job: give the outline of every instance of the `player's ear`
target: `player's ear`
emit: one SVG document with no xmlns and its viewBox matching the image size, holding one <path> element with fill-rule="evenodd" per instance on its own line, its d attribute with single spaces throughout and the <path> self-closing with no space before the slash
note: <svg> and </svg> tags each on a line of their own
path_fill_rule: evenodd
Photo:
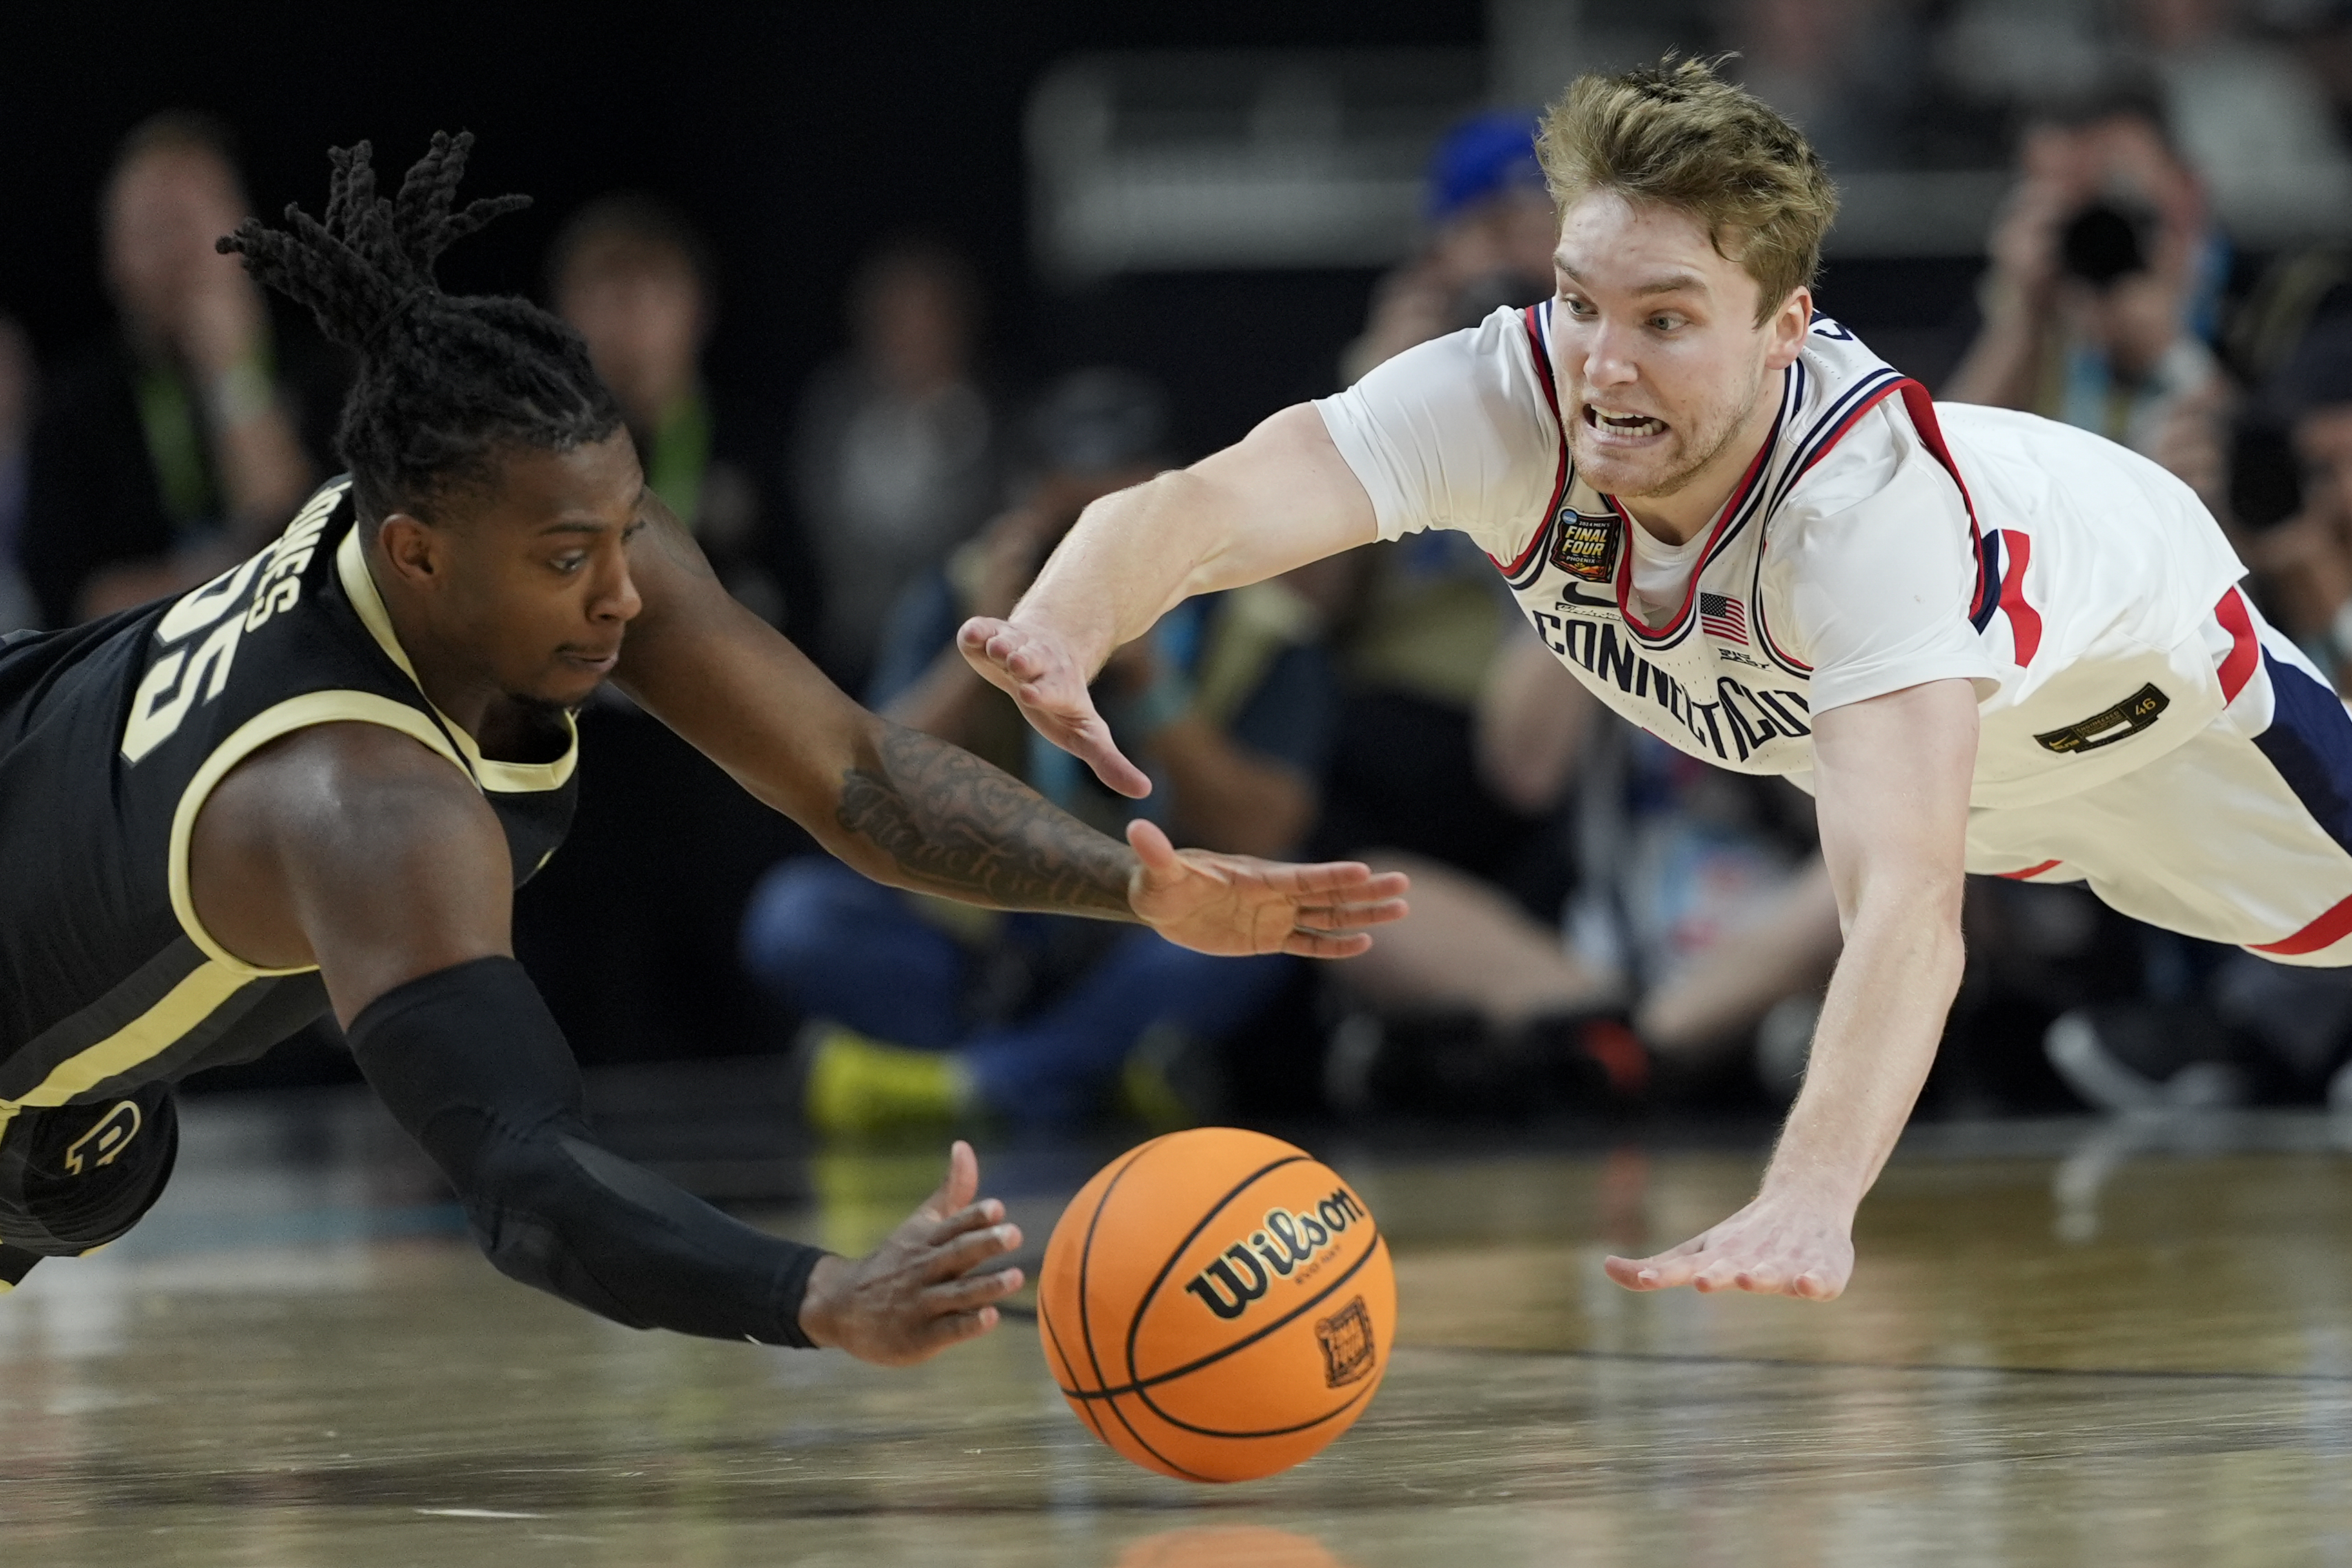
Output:
<svg viewBox="0 0 2352 1568">
<path fill-rule="evenodd" d="M 1813 301 L 1810 288 L 1801 285 L 1790 292 L 1764 327 L 1769 340 L 1765 368 L 1775 371 L 1785 368 L 1799 357 L 1812 320 Z"/>
<path fill-rule="evenodd" d="M 441 556 L 440 542 L 434 530 L 421 520 L 405 512 L 396 511 L 386 516 L 379 527 L 379 542 L 383 556 L 394 574 L 405 580 L 421 585 L 440 576 Z"/>
</svg>

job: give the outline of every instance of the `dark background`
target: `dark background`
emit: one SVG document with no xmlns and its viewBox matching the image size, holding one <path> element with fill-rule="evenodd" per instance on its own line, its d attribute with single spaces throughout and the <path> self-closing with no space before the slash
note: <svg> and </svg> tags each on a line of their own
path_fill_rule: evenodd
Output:
<svg viewBox="0 0 2352 1568">
<path fill-rule="evenodd" d="M 37 22 L 11 16 L 0 51 L 1 308 L 21 316 L 46 358 L 106 330 L 93 217 L 95 195 L 119 136 L 157 109 L 202 109 L 232 126 L 257 211 L 324 203 L 327 146 L 372 138 L 388 183 L 439 128 L 477 132 L 471 193 L 530 192 L 538 204 L 457 247 L 442 268 L 451 290 L 541 293 L 540 259 L 563 216 L 597 193 L 629 186 L 668 197 L 708 231 L 719 258 L 723 311 L 709 369 L 723 392 L 776 405 L 842 341 L 840 296 L 852 267 L 876 242 L 911 231 L 940 237 L 971 257 L 990 295 L 990 362 L 1012 383 L 1084 359 L 1110 356 L 1167 374 L 1200 446 L 1295 395 L 1328 390 L 1329 357 L 1358 327 L 1371 272 L 1131 279 L 1041 300 L 1027 278 L 1021 116 L 1033 82 L 1056 58 L 1088 48 L 1145 47 L 1478 45 L 1485 30 L 1478 0 L 1306 0 L 1144 6 L 1026 0 L 1022 4 L 611 8 L 413 5 L 361 10 L 299 5 L 41 7 Z M 1248 347 L 1195 365 L 1176 340 Z"/>
</svg>

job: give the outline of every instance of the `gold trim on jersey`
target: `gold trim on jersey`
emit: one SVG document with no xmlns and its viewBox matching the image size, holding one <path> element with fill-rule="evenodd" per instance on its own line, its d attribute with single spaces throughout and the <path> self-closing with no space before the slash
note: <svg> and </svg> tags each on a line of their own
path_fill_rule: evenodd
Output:
<svg viewBox="0 0 2352 1568">
<path fill-rule="evenodd" d="M 236 963 L 213 960 L 197 966 L 151 1008 L 113 1034 L 62 1061 L 28 1092 L 15 1100 L 0 1100 L 0 1137 L 21 1110 L 59 1107 L 100 1083 L 128 1071 L 172 1047 L 221 1006 L 229 997 L 257 976 L 299 971 L 258 971 Z"/>
<path fill-rule="evenodd" d="M 547 763 L 519 763 L 484 757 L 474 737 L 435 706 L 434 710 L 464 756 L 464 763 L 483 789 L 502 793 L 541 793 L 561 788 L 572 776 L 578 760 L 577 724 L 568 711 L 563 714 L 568 744 L 562 755 Z M 336 565 L 344 591 L 379 647 L 423 690 L 413 664 L 398 640 L 386 608 L 367 564 L 358 526 L 349 530 L 337 550 Z"/>
<path fill-rule="evenodd" d="M 167 859 L 171 904 L 182 928 L 213 963 L 236 970 L 247 979 L 306 973 L 316 964 L 273 970 L 250 964 L 225 949 L 205 929 L 194 910 L 189 879 L 189 852 L 197 816 L 214 788 L 226 773 L 261 746 L 298 730 L 331 722 L 364 722 L 393 729 L 417 740 L 466 773 L 466 764 L 436 724 L 416 709 L 379 694 L 341 689 L 306 693 L 269 708 L 240 726 L 207 757 L 184 789 L 174 812 Z"/>
</svg>

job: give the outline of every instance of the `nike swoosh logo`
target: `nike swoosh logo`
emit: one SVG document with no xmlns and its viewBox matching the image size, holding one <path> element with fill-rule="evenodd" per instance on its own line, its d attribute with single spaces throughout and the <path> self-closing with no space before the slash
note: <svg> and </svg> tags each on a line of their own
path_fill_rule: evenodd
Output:
<svg viewBox="0 0 2352 1568">
<path fill-rule="evenodd" d="M 1618 606 L 1613 597 L 1591 595 L 1572 584 L 1564 585 L 1558 597 L 1562 605 L 1573 605 L 1615 610 Z"/>
</svg>

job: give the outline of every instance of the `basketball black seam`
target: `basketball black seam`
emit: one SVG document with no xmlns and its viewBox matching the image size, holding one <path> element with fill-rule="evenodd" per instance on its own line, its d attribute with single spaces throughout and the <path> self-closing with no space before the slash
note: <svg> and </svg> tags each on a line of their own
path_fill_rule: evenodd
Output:
<svg viewBox="0 0 2352 1568">
<path fill-rule="evenodd" d="M 1110 1194 L 1140 1157 L 1158 1140 L 1152 1140 L 1129 1152 L 1097 1198 L 1095 1208 L 1088 1217 L 1078 1264 L 1077 1295 L 1082 1343 L 1088 1352 L 1089 1363 L 1096 1373 L 1098 1385 L 1107 1384 L 1108 1380 L 1102 1376 L 1091 1333 L 1091 1315 L 1087 1309 L 1087 1288 L 1092 1243 L 1103 1208 Z"/>
<path fill-rule="evenodd" d="M 1078 1302 L 1084 1342 L 1098 1382 L 1105 1382 L 1093 1342 L 1090 1306 L 1087 1286 L 1093 1240 L 1102 1214 L 1116 1188 L 1150 1149 L 1165 1139 L 1154 1139 L 1133 1150 L 1097 1198 L 1094 1212 L 1089 1217 L 1079 1265 Z M 1113 1400 L 1108 1408 L 1123 1427 L 1142 1449 L 1180 1475 L 1198 1480 L 1211 1479 L 1171 1460 L 1144 1438 Z"/>
<path fill-rule="evenodd" d="M 1325 1287 L 1318 1294 L 1294 1307 L 1287 1314 L 1248 1336 L 1203 1358 L 1146 1379 L 1138 1379 L 1116 1388 L 1107 1386 L 1096 1391 L 1062 1390 L 1067 1396 L 1081 1398 L 1110 1398 L 1134 1393 L 1150 1405 L 1146 1390 L 1190 1374 L 1255 1343 L 1284 1327 L 1325 1300 L 1355 1276 L 1375 1254 L 1384 1249 L 1384 1237 L 1375 1231 L 1373 1244 L 1343 1274 Z"/>
<path fill-rule="evenodd" d="M 1137 1395 L 1164 1422 L 1193 1434 L 1234 1440 L 1258 1439 L 1295 1434 L 1323 1425 L 1349 1413 L 1378 1387 L 1378 1380 L 1373 1380 L 1359 1390 L 1339 1406 L 1310 1420 L 1287 1427 L 1257 1431 L 1235 1431 L 1195 1426 L 1169 1415 L 1150 1401 L 1149 1395 L 1139 1392 Z"/>
<path fill-rule="evenodd" d="M 1142 1320 L 1155 1296 L 1186 1250 L 1214 1220 L 1244 1193 L 1271 1173 L 1289 1163 L 1306 1162 L 1309 1157 L 1300 1152 L 1267 1163 L 1246 1177 L 1214 1205 L 1177 1245 L 1132 1310 L 1126 1344 L 1128 1375 L 1131 1385 L 1138 1385 L 1134 1350 Z"/>
<path fill-rule="evenodd" d="M 1038 1317 L 1042 1333 L 1050 1342 L 1052 1352 L 1066 1371 L 1074 1373 L 1074 1364 L 1064 1347 L 1060 1345 L 1058 1333 L 1052 1325 L 1050 1314 L 1040 1293 Z M 1100 1441 L 1108 1442 L 1100 1422 L 1088 1404 L 1079 1403 L 1073 1407 Z M 1064 1389 L 1065 1397 L 1072 1397 L 1070 1391 Z"/>
</svg>

